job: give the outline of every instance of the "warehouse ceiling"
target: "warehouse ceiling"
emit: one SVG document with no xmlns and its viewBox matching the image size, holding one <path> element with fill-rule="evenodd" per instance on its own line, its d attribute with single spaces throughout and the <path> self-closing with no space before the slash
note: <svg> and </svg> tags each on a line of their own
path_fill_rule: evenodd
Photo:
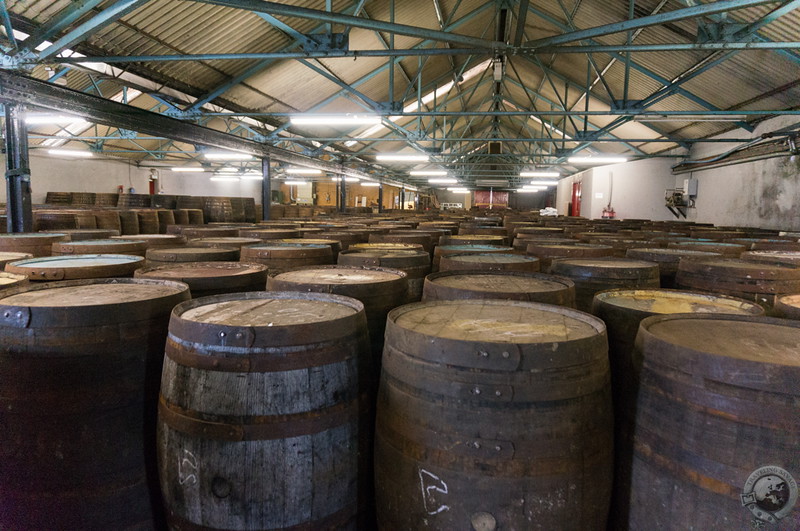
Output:
<svg viewBox="0 0 800 531">
<path fill-rule="evenodd" d="M 0 0 L 0 17 L 4 31 L 0 101 L 27 104 L 29 114 L 53 112 L 37 85 L 26 86 L 27 97 L 12 98 L 11 81 L 22 75 L 77 92 L 64 92 L 83 111 L 84 122 L 29 125 L 31 149 L 89 150 L 103 156 L 131 159 L 143 165 L 224 165 L 261 167 L 259 161 L 210 163 L 205 156 L 204 136 L 168 135 L 148 113 L 154 113 L 238 137 L 262 145 L 279 167 L 299 163 L 424 185 L 429 177 L 409 175 L 412 170 L 441 170 L 468 187 L 512 188 L 523 182 L 523 171 L 556 171 L 563 175 L 585 168 L 569 157 L 615 155 L 635 159 L 673 154 L 725 131 L 738 130 L 742 142 L 748 141 L 755 124 L 767 117 L 800 114 L 800 1 L 605 0 L 497 0 L 294 0 L 280 3 L 255 0 L 82 0 Z M 135 123 L 118 124 L 93 113 L 99 99 L 138 109 Z M 377 156 L 400 153 L 428 158 L 428 162 L 384 162 Z M 312 126 L 291 121 L 298 118 L 326 117 L 335 123 Z M 343 124 L 341 119 L 355 115 L 378 122 L 364 125 Z"/>
</svg>

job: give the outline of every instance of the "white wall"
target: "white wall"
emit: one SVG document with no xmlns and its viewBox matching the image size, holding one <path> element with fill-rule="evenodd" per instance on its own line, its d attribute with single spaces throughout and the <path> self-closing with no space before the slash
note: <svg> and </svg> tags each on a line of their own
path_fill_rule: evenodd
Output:
<svg viewBox="0 0 800 531">
<path fill-rule="evenodd" d="M 132 186 L 137 193 L 144 194 L 149 193 L 150 168 L 142 168 L 121 161 L 94 159 L 83 159 L 38 155 L 31 152 L 31 173 L 32 201 L 36 204 L 44 203 L 47 191 L 64 192 L 87 192 L 116 193 L 119 185 L 123 186 L 126 193 Z M 254 197 L 259 204 L 261 196 L 261 182 L 244 180 L 232 183 L 210 181 L 211 173 L 182 173 L 172 172 L 167 168 L 162 168 L 157 170 L 161 193 L 175 195 Z M 4 184 L 0 189 L 0 202 L 6 202 L 6 189 Z M 1 162 L 5 165 L 4 157 Z"/>
<path fill-rule="evenodd" d="M 601 218 L 603 209 L 611 202 L 617 218 L 663 220 L 674 219 L 671 213 L 664 207 L 664 190 L 675 186 L 675 178 L 671 173 L 671 166 L 677 162 L 678 158 L 657 158 L 592 168 L 565 178 L 559 182 L 557 194 L 557 207 L 560 215 L 566 215 L 572 198 L 572 186 L 574 182 L 581 182 L 581 216 L 592 219 Z"/>
<path fill-rule="evenodd" d="M 679 187 L 685 178 L 692 176 L 698 180 L 698 195 L 696 199 L 696 208 L 688 210 L 688 220 L 726 226 L 743 226 L 800 231 L 800 160 L 793 161 L 786 156 L 707 170 L 676 176 L 676 183 Z M 722 153 L 740 144 L 716 143 L 712 144 L 697 144 L 690 152 L 690 159 L 699 159 Z M 756 137 L 800 122 L 799 117 L 781 117 L 762 122 L 751 136 Z M 720 136 L 718 138 L 744 137 L 740 129 Z"/>
</svg>

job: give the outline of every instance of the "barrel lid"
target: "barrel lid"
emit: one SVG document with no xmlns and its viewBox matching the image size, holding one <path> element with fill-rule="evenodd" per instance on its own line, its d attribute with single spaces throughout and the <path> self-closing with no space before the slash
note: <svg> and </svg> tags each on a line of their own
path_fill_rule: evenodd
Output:
<svg viewBox="0 0 800 531">
<path fill-rule="evenodd" d="M 700 313 L 724 313 L 748 315 L 763 315 L 763 308 L 757 304 L 733 297 L 715 295 L 686 291 L 660 289 L 620 289 L 599 292 L 595 295 L 595 299 L 602 303 L 633 310 L 655 314 Z"/>
<path fill-rule="evenodd" d="M 237 258 L 239 250 L 234 248 L 222 247 L 215 248 L 201 247 L 183 247 L 165 248 L 152 248 L 147 250 L 146 257 L 151 260 L 176 262 L 197 261 L 207 260 L 216 258 L 221 260 L 233 258 Z"/>
<path fill-rule="evenodd" d="M 186 237 L 176 234 L 141 234 L 137 235 L 130 235 L 112 236 L 111 239 L 115 241 L 124 240 L 146 241 L 149 240 L 180 241 L 184 241 Z"/>
<path fill-rule="evenodd" d="M 26 280 L 27 276 L 26 275 L 7 272 L 0 272 L 0 286 L 5 287 L 12 284 L 16 284 Z"/>
<path fill-rule="evenodd" d="M 63 283 L 41 284 L 28 290 L 8 295 L 0 298 L 0 308 L 7 306 L 52 307 L 99 306 L 111 304 L 115 305 L 148 300 L 181 293 L 187 290 L 185 285 L 173 282 L 137 281 L 130 279 L 114 279 L 114 281 L 105 283 L 93 281 L 78 281 L 79 283 Z"/>
<path fill-rule="evenodd" d="M 179 281 L 186 279 L 209 278 L 246 275 L 256 273 L 266 273 L 268 267 L 260 264 L 236 262 L 221 262 L 190 262 L 158 266 L 140 269 L 135 272 L 135 278 L 144 278 L 165 279 Z"/>
<path fill-rule="evenodd" d="M 420 249 L 402 248 L 359 248 L 353 249 L 352 247 L 346 251 L 342 251 L 341 255 L 358 255 L 359 257 L 370 258 L 397 258 L 420 257 L 429 257 L 428 253 Z"/>
<path fill-rule="evenodd" d="M 746 260 L 763 261 L 773 261 L 777 263 L 794 264 L 800 265 L 800 251 L 774 250 L 756 250 L 752 251 L 748 251 L 742 254 L 741 258 Z"/>
<path fill-rule="evenodd" d="M 547 275 L 532 273 L 504 272 L 467 272 L 449 271 L 428 275 L 427 281 L 446 287 L 471 291 L 505 293 L 511 292 L 518 293 L 525 293 L 551 291 L 561 291 L 568 288 L 572 284 L 569 280 Z"/>
<path fill-rule="evenodd" d="M 137 238 L 132 238 L 130 239 L 102 239 L 84 240 L 65 242 L 56 242 L 55 245 L 64 246 L 84 246 L 88 247 L 93 246 L 129 246 L 133 244 L 145 244 L 146 242 Z"/>
<path fill-rule="evenodd" d="M 404 311 L 393 313 L 391 318 L 399 326 L 427 336 L 461 340 L 500 343 L 536 343 L 555 342 L 585 338 L 596 334 L 604 327 L 595 321 L 577 318 L 577 312 L 551 306 L 505 302 L 499 305 L 493 301 L 443 301 L 445 302 L 415 304 Z"/>
<path fill-rule="evenodd" d="M 498 241 L 503 240 L 504 236 L 497 235 L 477 234 L 463 234 L 461 235 L 454 235 L 442 236 L 450 240 L 475 240 L 494 241 Z"/>
<path fill-rule="evenodd" d="M 40 239 L 44 240 L 49 239 L 55 241 L 70 237 L 68 234 L 61 232 L 52 232 L 46 233 L 40 232 L 38 233 L 8 233 L 0 234 L 0 239 L 9 240 L 36 240 Z"/>
<path fill-rule="evenodd" d="M 771 377 L 782 378 L 780 374 L 773 374 L 765 368 L 768 364 L 789 367 L 800 367 L 800 358 L 797 354 L 800 341 L 800 322 L 762 317 L 745 317 L 720 314 L 696 316 L 679 315 L 650 317 L 641 322 L 641 330 L 646 331 L 647 339 L 654 339 L 674 347 L 734 360 L 766 364 L 760 371 L 737 374 L 718 361 L 708 360 L 708 363 L 696 363 L 694 367 L 723 372 L 730 372 L 726 378 L 733 384 L 741 383 L 758 385 L 765 384 Z M 658 357 L 658 364 L 662 361 L 660 352 L 652 354 Z M 691 361 L 688 354 L 685 361 Z M 675 354 L 680 357 L 680 350 Z"/>
<path fill-rule="evenodd" d="M 274 275 L 276 280 L 301 284 L 369 284 L 385 282 L 393 282 L 406 276 L 405 272 L 387 268 L 375 268 L 340 266 L 331 266 L 319 268 L 315 267 L 291 271 Z"/>
<path fill-rule="evenodd" d="M 536 243 L 529 246 L 530 248 L 539 249 L 573 249 L 575 248 L 586 249 L 608 250 L 612 252 L 613 248 L 611 246 L 595 244 L 577 243 L 571 244 L 556 244 Z"/>
<path fill-rule="evenodd" d="M 440 250 L 438 251 L 447 253 L 456 252 L 508 252 L 513 250 L 513 247 L 497 245 L 471 244 L 457 244 L 455 245 L 441 245 L 436 248 Z"/>
<path fill-rule="evenodd" d="M 0 263 L 31 258 L 32 258 L 32 255 L 28 253 L 14 252 L 0 252 Z"/>
<path fill-rule="evenodd" d="M 265 250 L 278 250 L 295 248 L 300 249 L 330 249 L 330 245 L 311 243 L 293 243 L 271 242 L 269 243 L 248 246 L 248 249 Z"/>
<path fill-rule="evenodd" d="M 316 323 L 344 317 L 357 313 L 357 309 L 337 302 L 312 299 L 252 299 L 216 302 L 189 309 L 181 314 L 182 319 L 200 323 L 218 324 L 232 326 L 284 326 Z"/>
<path fill-rule="evenodd" d="M 423 249 L 422 244 L 410 243 L 403 243 L 399 242 L 393 243 L 371 242 L 373 243 L 360 243 L 354 244 L 349 247 L 350 250 L 369 249 Z"/>
<path fill-rule="evenodd" d="M 189 241 L 189 245 L 198 245 L 202 246 L 209 245 L 220 245 L 224 246 L 225 244 L 236 245 L 252 245 L 261 243 L 262 240 L 257 238 L 239 237 L 210 237 L 193 239 Z"/>
<path fill-rule="evenodd" d="M 659 267 L 656 263 L 649 261 L 619 258 L 602 259 L 582 258 L 574 259 L 561 259 L 553 262 L 553 268 L 565 267 L 571 270 L 578 271 L 584 270 L 588 271 L 601 269 L 612 270 L 640 270 L 644 269 L 648 270 Z"/>
<path fill-rule="evenodd" d="M 664 259 L 671 261 L 678 261 L 681 257 L 704 258 L 722 257 L 720 253 L 709 251 L 700 251 L 688 249 L 666 248 L 637 248 L 635 249 L 629 249 L 626 253 L 629 257 L 636 258 L 641 258 L 645 257 L 660 261 L 665 261 Z"/>
<path fill-rule="evenodd" d="M 785 264 L 758 262 L 753 262 L 737 259 L 718 258 L 688 261 L 682 261 L 679 265 L 679 271 L 683 271 L 711 275 L 720 275 L 751 278 L 780 279 L 800 279 L 800 268 L 791 265 Z"/>
<path fill-rule="evenodd" d="M 331 246 L 334 245 L 338 246 L 342 243 L 340 241 L 335 239 L 315 238 L 282 238 L 284 239 L 275 240 L 275 243 L 284 243 L 291 244 L 308 245 L 310 244 Z"/>
<path fill-rule="evenodd" d="M 33 258 L 10 263 L 7 267 L 36 269 L 45 268 L 79 268 L 92 267 L 113 266 L 123 264 L 129 264 L 142 262 L 143 258 L 138 256 L 109 254 L 84 254 L 82 255 L 54 256 L 46 257 Z"/>
<path fill-rule="evenodd" d="M 533 262 L 538 262 L 537 257 L 505 253 L 466 253 L 464 254 L 447 255 L 447 259 L 462 262 L 497 264 Z"/>
</svg>

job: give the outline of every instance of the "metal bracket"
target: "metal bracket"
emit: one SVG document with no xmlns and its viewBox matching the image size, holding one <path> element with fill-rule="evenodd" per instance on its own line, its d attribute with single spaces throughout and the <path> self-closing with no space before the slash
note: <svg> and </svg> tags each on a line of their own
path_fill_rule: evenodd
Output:
<svg viewBox="0 0 800 531">
<path fill-rule="evenodd" d="M 754 39 L 754 34 L 743 34 L 741 38 L 736 36 L 736 34 L 747 28 L 749 24 L 740 23 L 720 22 L 712 23 L 698 22 L 698 26 L 696 40 L 697 43 L 722 42 L 735 42 L 750 41 Z"/>
<path fill-rule="evenodd" d="M 304 35 L 305 41 L 303 48 L 307 51 L 323 52 L 328 51 L 349 51 L 349 34 L 345 33 L 324 33 L 322 34 L 310 34 Z"/>
<path fill-rule="evenodd" d="M 567 148 L 558 148 L 556 149 L 555 150 L 555 156 L 559 158 L 567 157 L 571 155 L 573 151 L 574 150 Z"/>
<path fill-rule="evenodd" d="M 598 136 L 597 132 L 588 132 L 590 131 L 585 132 L 580 130 L 575 132 L 573 136 L 575 140 L 580 141 L 592 141 L 597 140 Z"/>
<path fill-rule="evenodd" d="M 409 131 L 406 134 L 407 139 L 411 141 L 419 141 L 428 140 L 429 138 L 426 132 L 419 130 Z"/>
<path fill-rule="evenodd" d="M 31 72 L 36 65 L 36 55 L 28 51 L 22 51 L 14 55 L 0 54 L 0 69 L 23 71 Z"/>
<path fill-rule="evenodd" d="M 619 111 L 626 113 L 635 114 L 643 109 L 643 100 L 620 100 L 616 99 L 611 102 L 612 110 Z"/>
<path fill-rule="evenodd" d="M 403 112 L 403 108 L 404 106 L 402 101 L 392 101 L 390 102 L 379 102 L 378 105 L 377 111 L 382 112 L 394 113 L 399 114 Z"/>
<path fill-rule="evenodd" d="M 196 109 L 194 110 L 185 110 L 173 107 L 171 107 L 162 113 L 166 116 L 178 119 L 185 120 L 198 120 L 202 117 L 202 112 Z"/>
<path fill-rule="evenodd" d="M 127 129 L 123 129 L 121 127 L 118 131 L 120 138 L 125 139 L 134 139 L 137 137 L 137 133 L 138 132 Z"/>
</svg>

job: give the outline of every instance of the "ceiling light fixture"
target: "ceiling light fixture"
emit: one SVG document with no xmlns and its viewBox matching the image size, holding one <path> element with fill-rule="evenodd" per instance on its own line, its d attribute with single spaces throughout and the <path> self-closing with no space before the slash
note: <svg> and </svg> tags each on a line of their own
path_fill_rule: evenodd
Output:
<svg viewBox="0 0 800 531">
<path fill-rule="evenodd" d="M 230 176 L 214 176 L 210 178 L 211 181 L 220 182 L 239 182 L 240 179 L 238 177 Z"/>
<path fill-rule="evenodd" d="M 25 121 L 27 125 L 55 125 L 64 124 L 87 123 L 84 119 L 79 117 L 66 115 L 33 114 L 31 114 L 26 116 Z"/>
<path fill-rule="evenodd" d="M 590 156 L 588 157 L 569 157 L 567 162 L 574 164 L 604 164 L 623 163 L 628 161 L 627 157 L 616 156 Z"/>
<path fill-rule="evenodd" d="M 530 182 L 530 185 L 537 186 L 551 186 L 558 185 L 558 181 L 545 181 L 547 180 L 539 181 L 535 181 L 535 180 Z"/>
<path fill-rule="evenodd" d="M 432 178 L 427 181 L 431 184 L 457 184 L 458 180 L 454 178 Z"/>
<path fill-rule="evenodd" d="M 263 174 L 256 172 L 247 172 L 241 175 L 241 179 L 246 180 L 263 180 L 264 177 Z"/>
<path fill-rule="evenodd" d="M 409 172 L 409 175 L 414 176 L 444 176 L 448 175 L 448 172 L 443 170 L 415 170 Z"/>
<path fill-rule="evenodd" d="M 638 115 L 633 117 L 633 121 L 638 122 L 733 122 L 746 121 L 747 115 L 706 115 L 702 114 L 692 115 L 687 114 L 683 115 Z"/>
<path fill-rule="evenodd" d="M 56 155 L 74 157 L 85 158 L 89 158 L 95 155 L 89 151 L 75 150 L 55 149 L 51 149 L 47 152 L 52 155 Z"/>
<path fill-rule="evenodd" d="M 175 172 L 205 172 L 206 170 L 200 167 L 188 167 L 184 166 L 182 167 L 174 167 L 170 168 L 170 171 Z"/>
<path fill-rule="evenodd" d="M 560 177 L 560 172 L 536 171 L 524 171 L 519 174 L 521 178 L 522 177 Z"/>
<path fill-rule="evenodd" d="M 208 152 L 204 154 L 206 159 L 211 160 L 228 160 L 232 161 L 241 160 L 251 160 L 254 158 L 250 155 L 241 153 L 227 152 Z"/>
<path fill-rule="evenodd" d="M 381 124 L 381 117 L 376 115 L 306 115 L 302 116 L 290 116 L 291 123 L 295 125 L 316 125 L 339 126 L 374 125 Z"/>
<path fill-rule="evenodd" d="M 376 156 L 376 160 L 380 161 L 389 162 L 426 162 L 429 160 L 429 156 L 425 154 L 380 154 Z"/>
<path fill-rule="evenodd" d="M 539 189 L 525 188 L 522 188 L 515 190 L 518 193 L 537 193 L 542 191 L 544 190 Z"/>
<path fill-rule="evenodd" d="M 361 186 L 366 187 L 380 187 L 381 185 L 381 183 L 377 182 L 360 182 Z"/>
<path fill-rule="evenodd" d="M 307 181 L 299 180 L 287 180 L 283 182 L 285 183 L 284 184 L 291 186 L 307 185 L 308 183 Z"/>
</svg>

